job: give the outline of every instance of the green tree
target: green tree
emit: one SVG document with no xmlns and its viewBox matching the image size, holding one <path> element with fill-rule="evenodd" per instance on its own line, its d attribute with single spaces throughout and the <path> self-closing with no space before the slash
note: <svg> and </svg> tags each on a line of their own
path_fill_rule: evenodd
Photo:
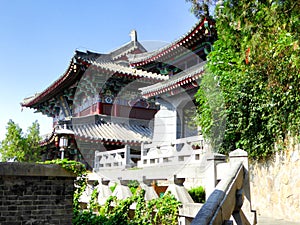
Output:
<svg viewBox="0 0 300 225">
<path fill-rule="evenodd" d="M 5 138 L 1 143 L 1 147 L 0 151 L 2 156 L 2 160 L 5 161 L 15 157 L 22 160 L 24 157 L 25 140 L 22 136 L 22 130 L 19 126 L 19 125 L 15 123 L 11 120 L 10 119 L 6 127 L 7 131 Z"/>
<path fill-rule="evenodd" d="M 211 13 L 209 12 L 213 11 L 216 5 L 217 0 L 187 0 L 185 1 L 191 3 L 191 7 L 190 10 L 197 18 L 201 18 L 203 16 L 210 16 Z"/>
<path fill-rule="evenodd" d="M 40 133 L 40 126 L 37 120 L 28 128 L 27 133 L 27 134 L 25 137 L 26 142 L 25 151 L 25 161 L 30 162 L 35 162 L 40 160 L 41 158 L 41 148 L 39 144 L 41 140 Z"/>
<path fill-rule="evenodd" d="M 2 161 L 6 161 L 12 158 L 16 157 L 17 160 L 21 162 L 32 162 L 40 160 L 40 153 L 41 149 L 39 145 L 40 138 L 39 133 L 39 125 L 37 121 L 34 122 L 31 127 L 28 128 L 28 134 L 24 136 L 22 130 L 19 125 L 15 123 L 10 119 L 7 125 L 7 132 L 5 138 L 1 143 L 0 148 L 0 152 L 2 156 Z"/>
<path fill-rule="evenodd" d="M 227 120 L 224 138 L 221 147 L 221 152 L 227 152 L 239 148 L 244 148 L 253 158 L 262 158 L 270 156 L 275 150 L 275 145 L 285 147 L 284 144 L 288 136 L 299 136 L 300 120 L 300 97 L 299 93 L 300 87 L 300 50 L 299 46 L 300 26 L 299 18 L 300 12 L 300 2 L 291 0 L 269 0 L 265 1 L 245 0 L 238 1 L 232 0 L 226 0 L 221 10 L 217 6 L 218 17 L 216 23 L 218 34 L 218 40 L 214 43 L 213 50 L 209 55 L 206 74 L 196 97 L 199 104 L 199 123 L 205 135 L 209 138 L 215 137 L 211 128 L 218 125 L 219 120 L 214 116 L 215 110 L 210 107 L 210 101 L 215 91 L 206 91 L 218 88 L 222 92 L 223 106 L 218 108 L 220 117 Z"/>
</svg>

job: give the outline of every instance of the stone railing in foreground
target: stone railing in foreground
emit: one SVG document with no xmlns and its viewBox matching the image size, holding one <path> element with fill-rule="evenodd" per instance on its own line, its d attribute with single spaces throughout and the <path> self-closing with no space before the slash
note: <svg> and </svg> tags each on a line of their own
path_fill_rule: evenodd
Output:
<svg viewBox="0 0 300 225">
<path fill-rule="evenodd" d="M 207 192 L 211 192 L 206 202 L 202 207 L 192 222 L 192 225 L 214 225 L 233 224 L 234 219 L 237 225 L 252 225 L 256 224 L 256 212 L 251 209 L 250 187 L 249 183 L 248 162 L 247 153 L 240 149 L 230 152 L 229 159 L 229 163 L 222 163 L 222 155 L 215 155 L 211 159 L 213 162 L 213 170 L 211 170 L 211 179 L 217 184 L 214 190 L 207 190 Z M 246 199 L 243 199 L 245 195 Z"/>
<path fill-rule="evenodd" d="M 164 186 L 156 186 L 156 179 L 148 179 L 144 176 L 142 180 L 138 180 L 140 188 L 145 189 L 145 200 L 147 201 L 161 197 L 160 194 L 170 192 L 182 205 L 179 209 L 178 221 L 180 225 L 188 225 L 196 215 L 199 210 L 203 204 L 199 203 L 195 203 L 184 186 L 185 178 L 178 178 L 174 176 L 164 180 Z M 107 199 L 111 196 L 116 196 L 118 200 L 123 200 L 127 198 L 132 196 L 132 192 L 128 186 L 129 180 L 121 179 L 117 181 L 107 180 L 103 178 L 98 178 L 94 175 L 89 181 L 90 185 L 88 185 L 84 193 L 84 198 L 81 198 L 80 201 L 84 201 L 86 208 L 90 204 L 91 194 L 95 188 L 97 189 L 99 194 L 98 197 L 98 202 L 100 205 L 104 205 Z M 117 185 L 112 193 L 109 187 L 109 181 Z M 136 204 L 132 204 L 129 209 L 133 211 L 136 209 Z M 95 181 L 99 181 L 97 186 L 94 187 Z"/>
<path fill-rule="evenodd" d="M 183 207 L 180 209 L 179 218 L 181 225 L 188 224 L 194 219 L 193 225 L 199 224 L 203 225 L 210 224 L 230 224 L 232 217 L 236 220 L 238 225 L 243 224 L 256 224 L 256 214 L 251 209 L 251 204 L 249 180 L 248 169 L 248 154 L 244 151 L 239 149 L 230 153 L 228 160 L 224 155 L 213 153 L 209 153 L 202 158 L 202 163 L 198 164 L 199 168 L 191 167 L 186 170 L 182 168 L 177 172 L 178 166 L 171 166 L 167 163 L 154 166 L 146 166 L 138 169 L 130 170 L 116 170 L 115 175 L 113 169 L 108 171 L 109 177 L 104 173 L 96 173 L 101 179 L 106 179 L 106 185 L 110 182 L 119 182 L 119 187 L 117 191 L 119 197 L 123 198 L 130 194 L 129 188 L 124 184 L 130 180 L 137 180 L 142 183 L 147 183 L 148 185 L 154 181 L 168 180 L 168 182 L 164 182 L 177 199 L 183 203 Z M 187 197 L 185 188 L 187 179 L 190 179 L 191 175 L 202 177 L 201 181 L 198 185 L 203 184 L 205 187 L 206 196 L 209 196 L 206 203 L 203 208 L 199 211 L 201 205 L 194 203 Z M 153 198 L 153 189 L 144 185 L 143 186 L 146 190 L 147 199 Z M 107 197 L 102 196 L 98 201 L 104 203 Z M 100 186 L 106 190 L 109 187 Z M 199 170 L 200 166 L 205 169 Z M 198 172 L 193 175 L 194 170 Z M 169 173 L 170 168 L 173 172 Z M 178 193 L 182 193 L 178 196 L 176 196 Z M 245 201 L 242 200 L 245 195 Z M 199 210 L 198 217 L 196 215 Z"/>
</svg>

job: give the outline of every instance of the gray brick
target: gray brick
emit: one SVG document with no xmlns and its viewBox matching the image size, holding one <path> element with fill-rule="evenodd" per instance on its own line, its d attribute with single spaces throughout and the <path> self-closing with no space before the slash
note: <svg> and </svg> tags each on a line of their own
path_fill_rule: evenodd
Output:
<svg viewBox="0 0 300 225">
<path fill-rule="evenodd" d="M 23 171 L 16 171 L 16 174 L 23 174 L 19 176 L 7 175 L 1 176 L 0 183 L 0 194 L 1 198 L 0 205 L 0 225 L 26 224 L 31 219 L 36 220 L 35 224 L 39 224 L 48 225 L 53 224 L 57 225 L 62 224 L 66 225 L 71 224 L 73 214 L 72 207 L 72 203 L 74 187 L 73 185 L 74 177 L 68 176 L 62 176 L 58 177 L 41 175 L 37 177 L 37 171 L 33 170 L 34 176 L 29 175 L 25 176 L 23 173 L 28 169 Z M 1 171 L 10 171 L 9 167 Z M 4 164 L 0 164 L 1 167 Z"/>
</svg>

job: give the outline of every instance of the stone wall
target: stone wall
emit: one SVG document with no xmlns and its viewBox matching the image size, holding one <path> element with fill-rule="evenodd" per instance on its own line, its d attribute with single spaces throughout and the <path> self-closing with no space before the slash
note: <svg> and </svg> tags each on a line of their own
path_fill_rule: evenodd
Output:
<svg viewBox="0 0 300 225">
<path fill-rule="evenodd" d="M 72 206 L 75 176 L 62 169 L 59 165 L 43 165 L 35 164 L 13 163 L 0 163 L 0 225 L 19 225 L 23 224 L 46 225 L 58 225 L 62 224 L 65 225 L 72 224 L 72 219 L 73 213 Z"/>
<path fill-rule="evenodd" d="M 270 216 L 281 219 L 298 222 L 300 221 L 300 147 L 299 145 L 286 152 L 277 154 L 271 159 L 265 162 L 252 162 L 250 168 L 251 196 L 253 209 L 256 209 L 258 214 Z"/>
</svg>

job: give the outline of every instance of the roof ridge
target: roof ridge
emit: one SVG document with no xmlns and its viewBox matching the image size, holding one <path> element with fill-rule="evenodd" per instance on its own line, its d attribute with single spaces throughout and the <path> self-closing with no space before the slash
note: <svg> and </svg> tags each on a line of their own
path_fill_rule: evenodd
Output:
<svg viewBox="0 0 300 225">
<path fill-rule="evenodd" d="M 148 78 L 152 78 L 161 80 L 165 80 L 169 79 L 168 76 L 163 75 L 156 73 L 145 71 L 140 69 L 134 68 L 128 66 L 121 65 L 112 61 L 100 61 L 98 62 L 97 62 L 92 63 L 96 66 L 98 66 L 111 71 L 116 72 L 120 70 L 121 70 L 122 73 L 126 73 L 130 75 L 139 76 Z"/>
<path fill-rule="evenodd" d="M 122 56 L 126 55 L 132 51 L 136 49 L 139 49 L 144 52 L 148 52 L 147 51 L 143 45 L 138 41 L 132 40 L 117 48 L 108 53 L 108 55 L 109 53 L 114 61 Z"/>
<path fill-rule="evenodd" d="M 182 41 L 188 36 L 192 34 L 194 35 L 193 33 L 196 28 L 199 27 L 201 28 L 204 21 L 207 21 L 207 18 L 201 18 L 185 33 L 178 38 L 168 44 L 161 47 L 153 51 L 149 52 L 142 53 L 136 54 L 128 54 L 127 58 L 128 56 L 129 63 L 134 64 L 140 62 L 144 60 L 147 60 L 159 53 L 168 50 L 170 47 L 171 49 L 175 46 Z"/>
</svg>

